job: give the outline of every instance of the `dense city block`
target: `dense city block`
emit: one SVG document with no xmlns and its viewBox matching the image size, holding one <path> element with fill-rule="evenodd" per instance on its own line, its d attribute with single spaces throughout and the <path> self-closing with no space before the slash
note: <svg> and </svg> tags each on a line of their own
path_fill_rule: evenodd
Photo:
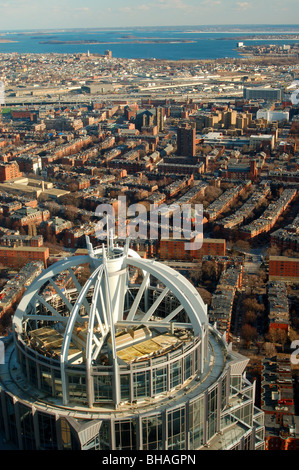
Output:
<svg viewBox="0 0 299 470">
<path fill-rule="evenodd" d="M 222 352 L 227 347 L 223 361 L 234 360 L 235 395 L 226 408 L 251 399 L 252 409 L 236 408 L 236 414 L 221 414 L 216 433 L 215 422 L 200 436 L 194 420 L 227 398 L 224 389 L 232 378 L 224 375 L 214 395 L 197 405 L 188 402 L 191 436 L 186 444 L 183 426 L 174 437 L 164 435 L 165 417 L 162 412 L 154 426 L 149 417 L 142 418 L 142 431 L 134 421 L 113 421 L 113 433 L 102 424 L 98 431 L 103 449 L 136 448 L 127 442 L 138 432 L 144 449 L 171 449 L 224 448 L 231 429 L 243 435 L 242 448 L 298 449 L 298 363 L 291 360 L 294 344 L 299 344 L 299 148 L 299 72 L 296 47 L 243 47 L 243 57 L 236 59 L 178 61 L 115 58 L 110 49 L 103 55 L 89 53 L 64 54 L 0 53 L 0 75 L 4 84 L 0 123 L 0 333 L 7 345 L 15 327 L 12 320 L 18 305 L 32 284 L 41 280 L 45 269 L 78 257 L 92 256 L 86 240 L 95 248 L 105 243 L 98 236 L 98 205 L 111 205 L 115 214 L 115 231 L 111 238 L 117 240 L 121 217 L 119 201 L 125 198 L 126 209 L 141 205 L 148 217 L 143 224 L 131 224 L 137 214 L 127 210 L 125 222 L 132 250 L 138 253 L 140 266 L 146 259 L 162 265 L 165 270 L 173 268 L 190 281 L 194 294 L 198 293 L 207 307 L 208 324 L 203 327 L 204 334 L 210 328 L 215 355 L 211 370 L 219 366 Z M 189 330 L 154 336 L 148 329 L 150 313 L 141 318 L 143 327 L 134 331 L 132 309 L 139 298 L 133 290 L 127 301 L 131 309 L 125 321 L 133 323 L 116 340 L 117 348 L 122 340 L 127 347 L 118 353 L 120 370 L 126 366 L 132 375 L 122 375 L 120 406 L 130 398 L 130 413 L 139 399 L 144 382 L 135 382 L 134 367 L 141 353 L 129 345 L 127 335 L 140 335 L 150 374 L 163 373 L 154 367 L 158 356 L 177 348 L 184 355 L 183 368 L 176 372 L 190 379 L 192 366 L 200 380 L 212 380 L 186 361 L 192 347 L 192 362 L 205 343 L 199 346 Z M 33 375 L 32 357 L 40 354 L 50 361 L 58 360 L 62 350 L 61 330 L 48 326 L 45 315 L 53 314 L 63 323 L 62 301 L 77 306 L 76 297 L 67 297 L 71 286 L 81 292 L 91 276 L 85 263 L 58 275 L 38 295 L 38 311 L 45 323 L 21 337 L 25 347 L 18 352 L 22 369 Z M 201 206 L 203 238 L 200 248 L 186 250 L 185 238 L 174 231 L 175 207 L 183 208 Z M 61 386 L 64 401 L 73 395 L 77 407 L 83 406 L 82 396 L 76 390 L 76 375 L 64 395 L 63 383 L 58 386 L 54 370 L 41 361 L 38 367 L 42 372 L 37 381 L 39 389 L 59 396 Z M 166 322 L 180 308 L 166 288 L 161 294 L 158 283 L 152 289 L 150 299 Z M 148 402 L 154 403 L 160 389 L 166 394 L 185 381 L 181 375 L 162 376 L 163 383 L 152 377 L 149 390 L 142 389 Z M 102 399 L 110 400 L 108 376 L 84 399 L 94 406 Z M 69 425 L 61 421 L 60 448 L 71 448 Z M 87 331 L 83 323 L 76 331 L 76 340 L 69 350 L 75 356 Z M 185 424 L 184 407 L 168 417 L 174 429 L 177 418 Z M 136 267 L 130 271 L 132 285 L 145 285 Z M 54 442 L 41 434 L 38 448 L 55 448 Z M 244 431 L 250 420 L 256 425 L 254 437 Z M 154 208 L 161 212 L 156 224 L 151 223 L 150 215 Z M 244 383 L 236 363 L 242 372 L 247 364 L 248 380 Z M 192 234 L 196 226 L 192 211 L 189 219 Z M 170 229 L 168 238 L 161 236 L 165 224 Z M 88 439 L 84 440 L 75 446 L 88 449 Z M 101 366 L 108 366 L 103 354 Z M 34 445 L 24 441 L 23 449 Z M 136 237 L 135 229 L 146 236 Z M 119 245 L 126 251 L 125 239 Z M 185 325 L 182 313 L 179 324 Z M 180 389 L 177 400 L 183 400 Z M 20 434 L 14 443 L 19 446 Z"/>
</svg>

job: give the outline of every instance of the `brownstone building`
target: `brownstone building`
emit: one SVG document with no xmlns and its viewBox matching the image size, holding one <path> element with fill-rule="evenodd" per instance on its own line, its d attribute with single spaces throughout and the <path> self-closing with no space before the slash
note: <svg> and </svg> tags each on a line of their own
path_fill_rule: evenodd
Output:
<svg viewBox="0 0 299 470">
<path fill-rule="evenodd" d="M 50 212 L 47 210 L 40 210 L 37 208 L 27 207 L 23 207 L 14 212 L 15 213 L 11 215 L 11 220 L 14 221 L 18 221 L 22 227 L 32 225 L 39 225 L 50 218 Z"/>
<path fill-rule="evenodd" d="M 279 355 L 271 357 L 266 357 L 263 361 L 261 376 L 261 408 L 265 415 L 266 434 L 265 435 L 265 450 L 299 450 L 298 420 L 295 409 L 295 390 L 292 378 L 292 367 L 289 355 Z"/>
<path fill-rule="evenodd" d="M 0 245 L 9 247 L 26 246 L 35 247 L 39 247 L 43 246 L 44 242 L 43 237 L 42 235 L 33 236 L 25 235 L 17 235 L 13 233 L 12 234 L 8 234 L 1 237 L 0 241 Z"/>
<path fill-rule="evenodd" d="M 265 450 L 299 450 L 299 439 L 295 437 L 291 437 L 287 434 L 281 433 L 281 435 L 277 436 L 267 436 L 265 440 Z"/>
</svg>

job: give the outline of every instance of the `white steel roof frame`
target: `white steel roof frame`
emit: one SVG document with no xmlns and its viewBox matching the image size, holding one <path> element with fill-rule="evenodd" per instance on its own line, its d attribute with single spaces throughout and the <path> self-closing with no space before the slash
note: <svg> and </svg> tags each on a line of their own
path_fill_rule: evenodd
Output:
<svg viewBox="0 0 299 470">
<path fill-rule="evenodd" d="M 68 404 L 67 367 L 72 363 L 68 359 L 68 355 L 71 339 L 76 321 L 82 321 L 80 314 L 80 308 L 84 305 L 88 318 L 88 329 L 86 349 L 87 393 L 90 407 L 92 404 L 93 389 L 91 377 L 92 362 L 96 359 L 109 332 L 111 339 L 113 371 L 114 380 L 113 382 L 114 402 L 117 407 L 120 402 L 120 384 L 115 339 L 115 326 L 124 326 L 142 325 L 150 327 L 177 327 L 192 328 L 195 336 L 200 336 L 202 340 L 202 351 L 204 355 L 204 338 L 208 322 L 207 308 L 198 292 L 183 276 L 168 266 L 152 260 L 141 259 L 137 253 L 132 250 L 128 250 L 127 245 L 124 249 L 120 248 L 115 249 L 114 254 L 123 251 L 121 264 L 122 270 L 131 266 L 140 269 L 144 277 L 136 296 L 127 318 L 119 317 L 115 321 L 112 314 L 113 308 L 109 282 L 109 259 L 104 248 L 90 251 L 88 255 L 76 256 L 58 262 L 43 272 L 27 289 L 18 307 L 13 320 L 16 333 L 23 333 L 23 321 L 29 319 L 43 320 L 66 323 L 60 359 L 63 397 L 63 404 Z M 72 269 L 88 262 L 94 270 L 82 288 L 79 282 L 74 282 L 78 295 L 75 304 L 71 304 L 52 279 L 63 271 L 68 269 L 74 281 L 75 275 Z M 67 317 L 62 316 L 52 306 L 50 310 L 53 315 L 38 315 L 34 307 L 37 301 L 41 302 L 40 290 L 48 281 L 64 302 L 70 313 Z M 166 286 L 148 309 L 146 301 L 145 305 L 147 310 L 142 318 L 134 319 L 140 300 L 149 287 L 150 274 Z M 181 304 L 165 318 L 160 320 L 151 319 L 159 305 L 168 292 L 172 292 Z M 172 320 L 184 309 L 191 323 L 177 323 Z M 86 297 L 89 290 L 94 285 L 94 294 L 90 306 Z M 94 327 L 96 320 L 100 331 L 100 338 L 94 334 Z M 127 293 L 128 282 L 124 289 L 123 296 Z M 102 309 L 98 308 L 101 303 Z"/>
</svg>

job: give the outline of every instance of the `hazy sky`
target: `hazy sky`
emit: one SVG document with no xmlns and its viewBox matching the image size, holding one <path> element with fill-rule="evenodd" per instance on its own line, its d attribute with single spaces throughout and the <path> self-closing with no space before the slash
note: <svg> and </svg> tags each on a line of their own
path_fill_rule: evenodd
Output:
<svg viewBox="0 0 299 470">
<path fill-rule="evenodd" d="M 0 30 L 63 28 L 80 27 L 84 28 L 109 27 L 192 25 L 231 24 L 295 24 L 299 17 L 299 0 L 152 0 L 148 1 L 144 0 L 29 0 L 0 0 Z"/>
</svg>

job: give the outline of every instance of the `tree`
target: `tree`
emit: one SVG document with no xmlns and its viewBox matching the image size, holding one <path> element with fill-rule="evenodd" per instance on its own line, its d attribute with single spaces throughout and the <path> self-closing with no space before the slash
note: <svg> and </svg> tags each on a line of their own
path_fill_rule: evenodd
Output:
<svg viewBox="0 0 299 470">
<path fill-rule="evenodd" d="M 200 286 L 197 290 L 202 298 L 204 303 L 208 305 L 212 304 L 211 303 L 212 298 L 212 294 L 206 289 L 201 287 Z"/>
<path fill-rule="evenodd" d="M 270 342 L 265 342 L 264 345 L 264 351 L 266 355 L 266 356 L 271 357 L 275 356 L 277 352 L 274 344 Z"/>
<path fill-rule="evenodd" d="M 291 249 L 289 249 L 284 251 L 283 251 L 282 255 L 288 257 L 292 258 L 299 257 L 299 253 L 298 252 Z"/>
<path fill-rule="evenodd" d="M 190 272 L 190 276 L 192 281 L 194 285 L 197 285 L 202 279 L 202 273 L 200 269 L 194 269 Z"/>
<path fill-rule="evenodd" d="M 71 191 L 73 193 L 77 191 L 78 189 L 78 183 L 73 181 L 69 183 L 68 186 L 69 191 Z"/>
<path fill-rule="evenodd" d="M 239 240 L 235 243 L 235 247 L 240 251 L 245 252 L 249 252 L 250 250 L 250 243 L 248 241 L 244 240 Z"/>
<path fill-rule="evenodd" d="M 66 205 L 65 207 L 65 211 L 67 215 L 68 221 L 69 219 L 72 223 L 73 222 L 77 219 L 78 215 L 78 210 L 75 206 L 71 205 Z"/>
<path fill-rule="evenodd" d="M 280 255 L 280 251 L 282 251 L 276 246 L 270 246 L 272 247 L 268 248 L 267 253 L 268 256 L 276 256 Z"/>
<path fill-rule="evenodd" d="M 271 328 L 268 333 L 267 335 L 267 339 L 271 342 L 279 345 L 284 349 L 286 343 L 288 338 L 287 337 L 287 333 L 286 331 L 281 329 L 282 328 L 276 328 L 278 329 Z"/>
<path fill-rule="evenodd" d="M 46 242 L 52 243 L 54 244 L 56 243 L 56 239 L 55 235 L 52 230 L 51 226 L 48 224 L 46 224 L 46 226 L 43 232 L 44 237 Z"/>
<path fill-rule="evenodd" d="M 256 292 L 256 289 L 258 285 L 259 287 L 258 276 L 256 275 L 249 275 L 247 279 L 247 284 L 246 284 L 249 290 L 249 294 L 252 295 Z M 257 304 L 259 303 L 257 302 L 256 302 Z"/>
<path fill-rule="evenodd" d="M 264 311 L 265 309 L 264 305 L 260 304 L 257 300 L 256 298 L 248 297 L 242 301 L 243 310 L 245 313 L 249 311 L 256 312 L 260 313 Z"/>
<path fill-rule="evenodd" d="M 61 197 L 60 200 L 63 205 L 70 205 L 76 207 L 78 207 L 80 202 L 78 197 L 76 197 L 76 193 L 70 193 L 72 194 L 67 194 Z"/>
<path fill-rule="evenodd" d="M 277 341 L 281 346 L 284 352 L 285 345 L 287 343 L 288 337 L 288 336 L 286 331 L 279 328 L 277 331 L 278 335 L 277 334 L 278 339 Z"/>
<path fill-rule="evenodd" d="M 257 275 L 258 277 L 258 283 L 259 285 L 264 284 L 267 280 L 267 274 L 265 270 L 260 268 Z"/>
<path fill-rule="evenodd" d="M 47 205 L 47 207 L 51 214 L 51 216 L 56 216 L 60 213 L 61 209 L 60 205 L 57 203 L 53 201 L 54 202 L 49 202 Z"/>
<path fill-rule="evenodd" d="M 217 271 L 216 268 L 216 263 L 213 261 L 207 261 L 202 264 L 202 275 L 204 279 L 213 280 L 211 279 L 215 280 Z"/>
<path fill-rule="evenodd" d="M 299 339 L 299 335 L 297 331 L 295 329 L 291 328 L 289 330 L 289 336 L 290 342 L 292 342 Z"/>
<path fill-rule="evenodd" d="M 209 203 L 211 203 L 212 202 L 222 194 L 222 190 L 220 188 L 212 186 L 208 186 L 206 189 L 205 194 L 205 201 Z"/>
<path fill-rule="evenodd" d="M 246 324 L 243 325 L 241 329 L 241 335 L 244 340 L 246 342 L 246 346 L 248 350 L 250 346 L 252 341 L 257 337 L 257 329 L 252 326 L 246 323 Z"/>
<path fill-rule="evenodd" d="M 255 312 L 250 310 L 249 309 L 243 317 L 243 320 L 244 324 L 249 324 L 253 326 L 255 323 L 257 316 Z"/>
</svg>

